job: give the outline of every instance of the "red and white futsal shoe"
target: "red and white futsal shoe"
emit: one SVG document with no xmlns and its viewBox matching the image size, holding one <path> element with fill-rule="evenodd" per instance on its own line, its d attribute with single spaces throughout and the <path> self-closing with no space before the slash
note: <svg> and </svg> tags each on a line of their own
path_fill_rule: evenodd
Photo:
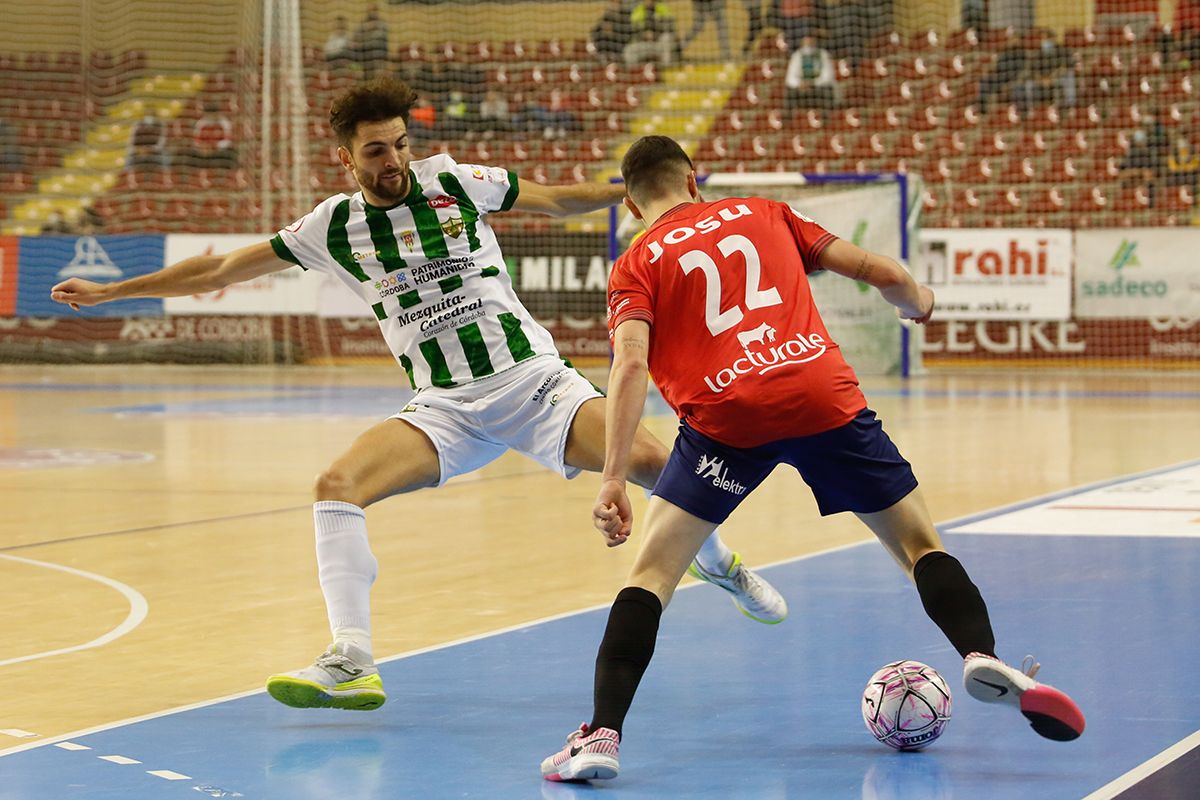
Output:
<svg viewBox="0 0 1200 800">
<path fill-rule="evenodd" d="M 586 723 L 567 736 L 565 748 L 543 760 L 541 769 L 544 779 L 552 781 L 588 780 L 603 780 L 617 777 L 619 770 L 618 755 L 620 735 L 612 729 L 602 728 L 590 732 Z"/>
<path fill-rule="evenodd" d="M 1082 712 L 1069 696 L 1057 689 L 1037 682 L 1033 679 L 1040 665 L 1027 656 L 1021 671 L 993 657 L 979 653 L 971 653 L 964 658 L 964 682 L 967 692 L 976 699 L 990 703 L 1004 703 L 1017 706 L 1029 721 L 1034 731 L 1046 738 L 1058 741 L 1069 741 L 1078 738 L 1085 729 L 1085 721 Z"/>
</svg>

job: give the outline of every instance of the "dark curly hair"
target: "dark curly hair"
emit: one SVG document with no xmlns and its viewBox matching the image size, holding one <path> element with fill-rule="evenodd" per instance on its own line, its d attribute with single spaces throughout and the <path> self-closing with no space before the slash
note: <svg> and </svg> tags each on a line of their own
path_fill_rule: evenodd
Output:
<svg viewBox="0 0 1200 800">
<path fill-rule="evenodd" d="M 417 92 L 404 82 L 392 77 L 380 77 L 350 88 L 333 101 L 329 114 L 330 127 L 342 146 L 349 147 L 360 122 L 377 122 L 402 117 L 407 125 L 410 110 L 418 98 Z"/>
</svg>

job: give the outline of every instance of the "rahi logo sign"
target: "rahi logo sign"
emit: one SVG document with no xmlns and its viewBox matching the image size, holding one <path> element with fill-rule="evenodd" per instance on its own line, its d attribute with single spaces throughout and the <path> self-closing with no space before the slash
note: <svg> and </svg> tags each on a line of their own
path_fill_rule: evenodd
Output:
<svg viewBox="0 0 1200 800">
<path fill-rule="evenodd" d="M 118 301 L 75 311 L 50 299 L 50 290 L 56 283 L 71 278 L 79 278 L 106 283 L 146 274 L 159 270 L 164 266 L 164 236 L 95 236 L 73 237 L 48 236 L 44 237 L 23 237 L 20 243 L 18 269 L 19 285 L 16 312 L 18 316 L 69 316 L 73 315 L 118 317 L 127 316 L 162 316 L 163 300 L 149 298 Z"/>
</svg>

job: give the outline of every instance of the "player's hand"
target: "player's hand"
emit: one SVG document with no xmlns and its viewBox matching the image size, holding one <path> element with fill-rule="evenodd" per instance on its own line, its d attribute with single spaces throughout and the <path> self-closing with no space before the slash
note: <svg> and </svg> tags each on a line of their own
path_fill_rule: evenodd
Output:
<svg viewBox="0 0 1200 800">
<path fill-rule="evenodd" d="M 934 295 L 931 289 L 924 285 L 919 285 L 918 290 L 920 301 L 920 308 L 924 309 L 923 313 L 919 316 L 914 317 L 906 315 L 897 310 L 898 315 L 903 319 L 908 319 L 919 325 L 927 323 L 931 319 L 935 303 Z"/>
<path fill-rule="evenodd" d="M 66 304 L 76 311 L 82 306 L 91 306 L 105 301 L 105 291 L 106 285 L 78 278 L 71 278 L 54 285 L 51 290 L 50 296 L 53 301 Z"/>
<path fill-rule="evenodd" d="M 604 536 L 607 546 L 614 547 L 624 543 L 630 535 L 633 518 L 632 511 L 623 481 L 609 479 L 603 482 L 593 509 L 593 525 Z"/>
</svg>

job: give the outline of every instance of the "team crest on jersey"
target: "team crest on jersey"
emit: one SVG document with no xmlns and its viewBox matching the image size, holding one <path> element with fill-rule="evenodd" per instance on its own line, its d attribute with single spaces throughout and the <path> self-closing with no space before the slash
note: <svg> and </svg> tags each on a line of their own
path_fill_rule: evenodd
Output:
<svg viewBox="0 0 1200 800">
<path fill-rule="evenodd" d="M 401 240 L 410 252 L 412 251 L 415 243 L 415 232 L 412 230 L 405 230 L 400 232 L 400 236 Z"/>
<path fill-rule="evenodd" d="M 448 219 L 441 223 L 441 228 L 444 233 L 452 238 L 456 238 L 460 236 L 464 229 L 464 223 L 461 216 L 456 216 Z"/>
</svg>

